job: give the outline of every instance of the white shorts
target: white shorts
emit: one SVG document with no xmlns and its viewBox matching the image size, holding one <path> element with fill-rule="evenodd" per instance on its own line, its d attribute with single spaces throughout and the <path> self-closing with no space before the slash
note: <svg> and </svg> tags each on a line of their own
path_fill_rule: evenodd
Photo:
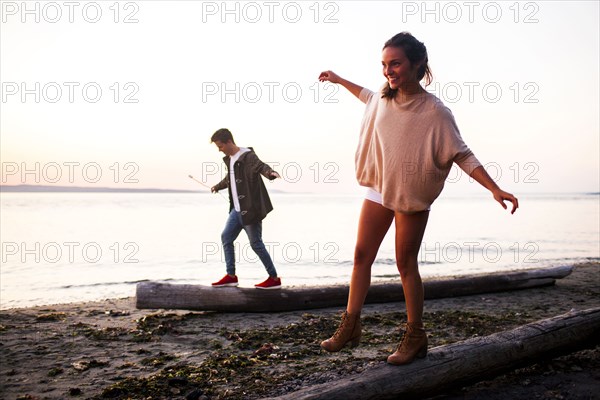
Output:
<svg viewBox="0 0 600 400">
<path fill-rule="evenodd" d="M 381 205 L 382 205 L 382 197 L 381 193 L 378 192 L 372 188 L 367 188 L 367 193 L 366 191 L 365 199 L 372 201 Z M 428 207 L 427 211 L 431 211 L 431 207 Z"/>
<path fill-rule="evenodd" d="M 382 195 L 378 192 L 372 188 L 367 188 L 366 196 L 365 197 L 366 199 L 382 205 Z"/>
</svg>

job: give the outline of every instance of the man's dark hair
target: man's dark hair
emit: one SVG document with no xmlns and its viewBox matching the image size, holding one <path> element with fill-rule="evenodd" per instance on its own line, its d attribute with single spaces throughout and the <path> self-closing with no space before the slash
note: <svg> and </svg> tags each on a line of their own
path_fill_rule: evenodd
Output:
<svg viewBox="0 0 600 400">
<path fill-rule="evenodd" d="M 219 141 L 223 143 L 228 143 L 226 142 L 230 141 L 235 144 L 232 134 L 229 130 L 225 128 L 221 128 L 214 133 L 211 138 L 211 143 L 216 142 L 214 141 Z"/>
</svg>

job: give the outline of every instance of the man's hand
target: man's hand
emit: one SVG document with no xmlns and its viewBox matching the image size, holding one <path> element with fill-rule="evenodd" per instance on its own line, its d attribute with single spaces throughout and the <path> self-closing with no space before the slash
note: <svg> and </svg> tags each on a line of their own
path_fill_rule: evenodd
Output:
<svg viewBox="0 0 600 400">
<path fill-rule="evenodd" d="M 277 172 L 273 171 L 270 174 L 270 178 L 273 179 L 281 178 L 281 177 Z"/>
</svg>

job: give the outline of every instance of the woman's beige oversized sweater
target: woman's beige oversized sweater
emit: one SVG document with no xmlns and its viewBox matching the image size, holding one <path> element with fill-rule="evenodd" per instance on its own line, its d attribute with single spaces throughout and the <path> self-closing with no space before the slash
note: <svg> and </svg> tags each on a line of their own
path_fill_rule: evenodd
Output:
<svg viewBox="0 0 600 400">
<path fill-rule="evenodd" d="M 443 189 L 444 183 L 454 162 L 469 175 L 481 164 L 463 141 L 451 112 L 434 94 L 426 93 L 407 96 L 403 96 L 401 100 L 381 98 L 381 93 L 371 91 L 365 88 L 360 93 L 358 98 L 366 104 L 355 161 L 357 181 L 360 185 L 372 188 L 382 194 L 383 207 L 403 213 L 411 213 L 427 210 Z"/>
</svg>

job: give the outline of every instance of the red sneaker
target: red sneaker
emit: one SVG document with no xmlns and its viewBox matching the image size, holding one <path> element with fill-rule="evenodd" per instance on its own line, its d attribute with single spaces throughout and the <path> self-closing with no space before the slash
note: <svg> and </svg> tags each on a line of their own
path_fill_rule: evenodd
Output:
<svg viewBox="0 0 600 400">
<path fill-rule="evenodd" d="M 268 279 L 261 283 L 255 285 L 255 288 L 260 289 L 268 289 L 266 290 L 273 289 L 280 289 L 281 287 L 281 279 L 279 278 L 275 278 L 269 277 Z"/>
<path fill-rule="evenodd" d="M 227 274 L 220 281 L 213 283 L 212 282 L 212 287 L 237 287 L 238 285 L 238 280 L 237 276 L 235 276 L 231 277 L 231 276 Z"/>
</svg>

